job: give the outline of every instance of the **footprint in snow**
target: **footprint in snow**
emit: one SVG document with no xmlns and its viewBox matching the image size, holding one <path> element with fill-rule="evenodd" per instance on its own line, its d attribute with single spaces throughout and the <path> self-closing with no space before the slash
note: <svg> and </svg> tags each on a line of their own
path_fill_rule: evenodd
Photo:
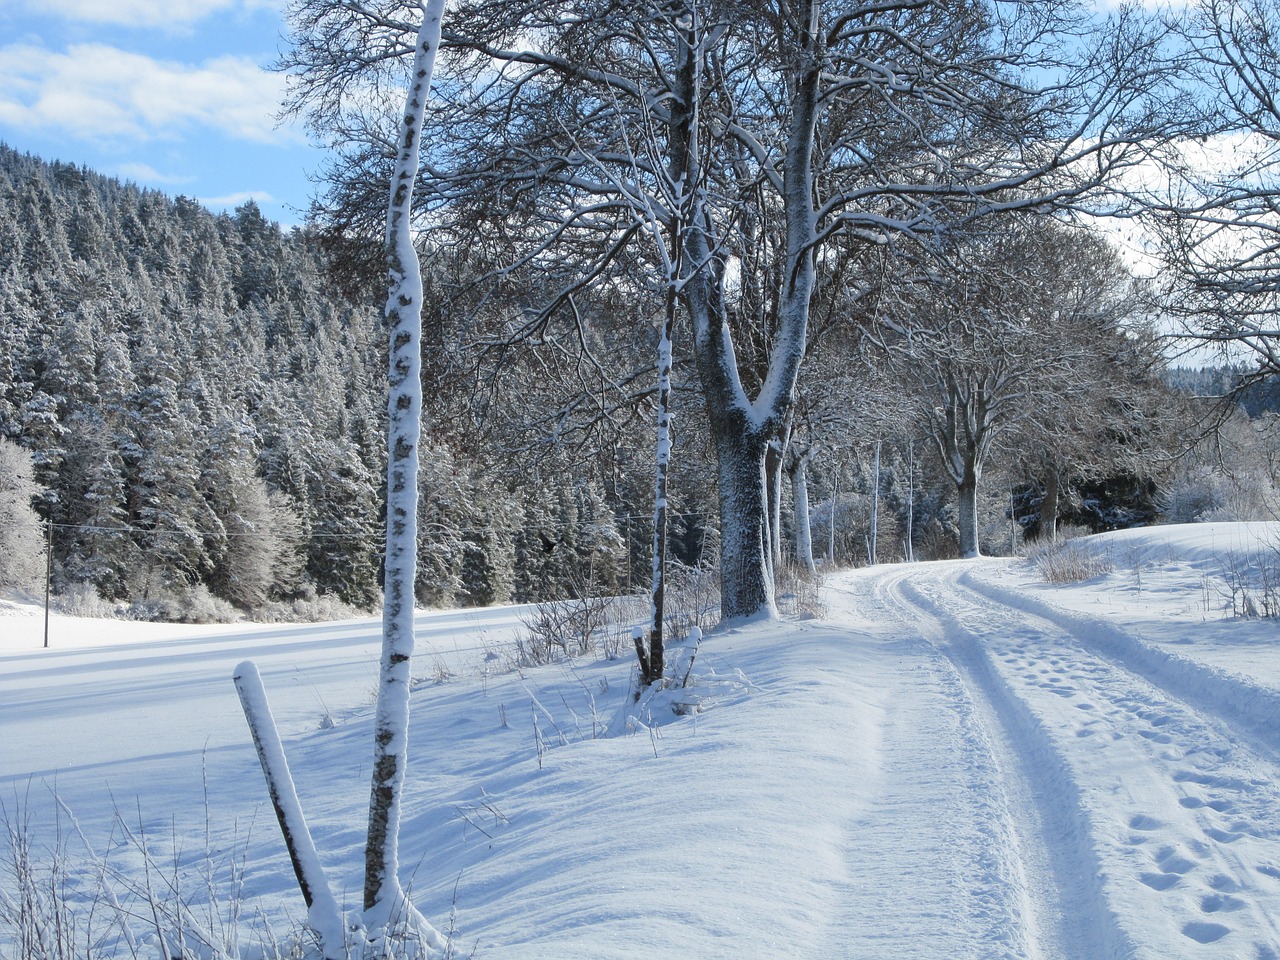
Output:
<svg viewBox="0 0 1280 960">
<path fill-rule="evenodd" d="M 1227 894 L 1239 891 L 1241 887 L 1237 881 L 1227 875 L 1219 873 L 1214 875 L 1208 882 L 1209 886 L 1213 889 L 1221 893 Z"/>
<path fill-rule="evenodd" d="M 1201 944 L 1208 944 L 1218 941 L 1231 932 L 1230 928 L 1218 923 L 1193 922 L 1185 925 L 1182 931 L 1185 936 Z"/>
<path fill-rule="evenodd" d="M 1214 893 L 1203 897 L 1201 901 L 1201 908 L 1204 913 L 1232 912 L 1242 909 L 1245 905 L 1244 901 L 1232 896 Z"/>
<path fill-rule="evenodd" d="M 1140 814 L 1132 817 L 1129 822 L 1129 827 L 1134 830 L 1145 831 L 1155 830 L 1163 826 L 1163 822 L 1153 817 L 1146 815 Z"/>
<path fill-rule="evenodd" d="M 1163 744 L 1171 743 L 1173 738 L 1169 734 L 1156 730 L 1140 730 L 1139 735 L 1153 742 Z"/>
<path fill-rule="evenodd" d="M 1163 873 L 1183 875 L 1188 873 L 1195 869 L 1196 863 L 1182 856 L 1173 847 L 1165 847 L 1156 855 L 1156 861 L 1159 868 Z"/>
<path fill-rule="evenodd" d="M 1182 877 L 1175 873 L 1163 873 L 1145 872 L 1139 875 L 1139 880 L 1144 884 L 1157 891 L 1167 891 L 1179 883 Z"/>
<path fill-rule="evenodd" d="M 1222 799 L 1205 800 L 1198 797 L 1188 795 L 1179 800 L 1180 805 L 1188 809 L 1197 809 L 1203 807 L 1219 813 L 1228 813 L 1235 807 L 1231 801 Z"/>
</svg>

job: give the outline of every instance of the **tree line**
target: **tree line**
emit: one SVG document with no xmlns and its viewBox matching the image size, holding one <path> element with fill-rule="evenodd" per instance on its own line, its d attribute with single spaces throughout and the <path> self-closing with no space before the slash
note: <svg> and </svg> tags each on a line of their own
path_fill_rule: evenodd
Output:
<svg viewBox="0 0 1280 960">
<path fill-rule="evenodd" d="M 1104 13 L 1088 4 L 992 0 L 714 2 L 560 5 L 463 2 L 450 10 L 442 33 L 439 79 L 425 118 L 418 232 L 423 255 L 467 265 L 476 306 L 465 323 L 486 325 L 492 347 L 556 344 L 583 380 L 583 397 L 560 412 L 606 419 L 636 399 L 656 361 L 616 350 L 617 342 L 643 342 L 676 303 L 676 367 L 698 398 L 681 412 L 714 467 L 723 613 L 730 618 L 772 611 L 784 531 L 783 473 L 805 491 L 804 394 L 821 394 L 824 343 L 837 370 L 864 351 L 852 322 L 903 334 L 897 340 L 874 333 L 890 383 L 945 394 L 942 403 L 905 404 L 949 480 L 961 553 L 979 552 L 976 491 L 998 439 L 1008 445 L 1015 407 L 1043 422 L 1028 471 L 1057 502 L 1065 475 L 1098 470 L 1096 448 L 1131 447 L 1130 466 L 1160 430 L 1143 412 L 1163 411 L 1150 343 L 1131 305 L 1105 319 L 1074 302 L 1096 281 L 1082 278 L 1060 313 L 1036 290 L 1035 271 L 1055 272 L 1053 258 L 1098 257 L 1035 237 L 1030 218 L 1052 239 L 1100 215 L 1142 218 L 1181 298 L 1164 300 L 1200 324 L 1219 306 L 1223 336 L 1265 354 L 1266 285 L 1255 282 L 1261 261 L 1214 242 L 1226 219 L 1229 237 L 1267 234 L 1272 169 L 1264 157 L 1276 114 L 1268 95 L 1271 0 L 1196 3 L 1186 16 L 1126 6 Z M 395 115 L 367 109 L 403 85 L 417 23 L 414 4 L 299 0 L 289 10 L 289 45 L 279 65 L 292 80 L 288 107 L 335 151 L 315 220 L 353 276 L 376 271 L 382 185 L 395 144 Z M 1231 162 L 1207 172 L 1194 146 L 1243 136 L 1265 144 L 1242 179 Z M 855 431 L 872 427 L 898 401 L 857 387 L 837 401 Z M 1107 380 L 1145 381 L 1146 395 L 1121 390 L 1104 426 L 1078 402 L 1046 399 L 1058 389 L 1084 402 Z M 973 361 L 963 374 L 948 358 L 957 344 Z M 1134 471 L 1132 493 L 1152 482 Z M 997 270 L 982 258 L 1003 250 Z"/>
<path fill-rule="evenodd" d="M 1269 362 L 1272 170 L 1264 150 L 1239 155 L 1246 175 L 1195 165 L 1195 144 L 1238 135 L 1264 144 L 1276 129 L 1265 84 L 1268 2 L 1203 2 L 1177 20 L 1125 8 L 1105 18 L 1068 4 L 949 2 L 603 5 L 577 17 L 517 4 L 461 4 L 444 24 L 439 81 L 428 108 L 415 230 L 423 275 L 423 425 L 417 596 L 421 603 L 483 603 L 635 588 L 647 566 L 660 344 L 669 342 L 670 504 L 676 560 L 721 563 L 729 616 L 771 606 L 779 566 L 990 552 L 1066 521 L 1098 529 L 1159 518 L 1192 427 L 1167 386 L 1155 320 L 1178 317 Z M 143 603 L 197 588 L 246 610 L 328 597 L 363 608 L 377 601 L 386 463 L 382 219 L 399 90 L 416 30 L 413 5 L 303 1 L 290 8 L 291 41 L 280 65 L 294 80 L 289 106 L 336 149 L 307 229 L 281 232 L 251 204 L 224 215 L 68 166 L 0 152 L 1 433 L 30 453 L 40 519 L 53 522 L 55 583 L 86 583 L 105 598 Z M 1163 274 L 1141 284 L 1089 226 L 1097 214 L 1144 218 Z M 1181 198 L 1125 176 L 1147 162 L 1167 171 Z"/>
<path fill-rule="evenodd" d="M 53 530 L 53 588 L 132 606 L 133 616 L 315 615 L 376 605 L 380 586 L 385 458 L 385 332 L 372 298 L 351 292 L 349 254 L 318 229 L 281 230 L 249 202 L 228 215 L 73 167 L 0 148 L 1 316 L 0 442 L 6 474 L 6 582 L 31 585 L 44 575 L 44 539 Z M 820 300 L 784 448 L 770 447 L 768 495 L 774 564 L 850 563 L 1007 550 L 1011 522 L 1016 542 L 1052 528 L 1055 519 L 1098 530 L 1160 517 L 1180 436 L 1188 434 L 1149 325 L 1152 292 L 1132 277 L 1106 242 L 1086 230 L 1023 216 L 974 234 L 951 252 L 945 283 L 925 258 L 885 252 L 865 271 L 874 281 L 854 290 L 832 283 Z M 661 331 L 653 302 L 639 291 L 599 291 L 575 304 L 582 325 L 526 337 L 520 291 L 496 292 L 476 282 L 488 266 L 455 250 L 424 257 L 428 330 L 423 350 L 427 405 L 422 460 L 417 597 L 424 605 L 485 604 L 642 589 L 649 567 L 654 380 L 647 375 Z M 720 550 L 714 453 L 705 442 L 705 411 L 686 375 L 694 360 L 677 324 L 671 545 L 678 563 L 712 562 Z M 1178 515 L 1217 508 L 1203 491 L 1178 494 Z"/>
</svg>

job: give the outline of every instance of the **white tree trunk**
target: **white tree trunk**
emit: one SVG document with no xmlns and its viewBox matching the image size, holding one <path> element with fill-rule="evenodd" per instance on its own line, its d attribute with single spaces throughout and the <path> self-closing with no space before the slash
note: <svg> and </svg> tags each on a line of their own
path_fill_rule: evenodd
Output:
<svg viewBox="0 0 1280 960">
<path fill-rule="evenodd" d="M 908 562 L 914 562 L 914 550 L 913 546 L 914 526 L 914 440 L 908 440 L 908 465 L 907 526 L 905 544 L 905 557 Z"/>
<path fill-rule="evenodd" d="M 882 442 L 877 439 L 874 450 L 872 502 L 871 506 L 870 527 L 868 558 L 869 564 L 873 565 L 877 564 L 878 550 L 878 516 L 880 496 L 881 474 L 881 452 Z"/>
<path fill-rule="evenodd" d="M 386 313 L 391 329 L 389 362 L 387 519 L 382 651 L 374 729 L 375 742 L 363 896 L 366 927 L 372 940 L 381 937 L 393 921 L 411 924 L 435 948 L 444 942 L 408 902 L 398 879 L 398 836 L 407 757 L 411 657 L 414 649 L 414 588 L 416 569 L 418 466 L 422 403 L 420 338 L 421 334 L 422 280 L 411 229 L 412 194 L 419 165 L 420 134 L 440 34 L 444 0 L 425 0 L 415 51 L 412 76 L 403 111 L 388 204 L 386 242 L 388 285 Z"/>
<path fill-rule="evenodd" d="M 797 458 L 791 473 L 793 504 L 795 519 L 795 553 L 797 561 L 811 574 L 816 573 L 816 565 L 814 561 L 807 480 L 807 467 L 808 457 L 807 453 Z"/>
<path fill-rule="evenodd" d="M 651 611 L 648 650 L 639 650 L 643 684 L 650 684 L 661 680 L 664 674 L 664 644 L 663 623 L 665 612 L 665 576 L 667 545 L 667 501 L 668 479 L 672 448 L 671 432 L 672 350 L 672 334 L 675 312 L 675 287 L 670 290 L 666 315 L 660 334 L 658 350 L 658 410 L 651 582 Z"/>
<path fill-rule="evenodd" d="M 784 464 L 786 438 L 771 441 L 767 449 L 765 463 L 768 503 L 768 519 L 769 568 L 775 575 L 782 563 L 782 527 L 782 475 Z"/>
<path fill-rule="evenodd" d="M 831 502 L 830 519 L 828 533 L 828 547 L 827 554 L 828 564 L 833 568 L 835 564 L 835 534 L 838 511 L 839 481 L 839 473 L 838 468 L 833 487 Z"/>
</svg>

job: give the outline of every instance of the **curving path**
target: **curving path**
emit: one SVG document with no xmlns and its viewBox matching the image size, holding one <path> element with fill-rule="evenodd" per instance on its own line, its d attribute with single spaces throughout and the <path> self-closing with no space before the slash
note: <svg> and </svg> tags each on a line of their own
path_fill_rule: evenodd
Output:
<svg viewBox="0 0 1280 960">
<path fill-rule="evenodd" d="M 1202 676 L 1193 662 L 1154 655 L 1137 640 L 1094 620 L 1054 610 L 998 583 L 999 564 L 982 562 L 886 567 L 834 579 L 829 586 L 830 620 L 873 621 L 900 643 L 924 644 L 910 714 L 939 728 L 903 736 L 893 765 L 904 789 L 910 789 L 912 763 L 943 772 L 930 787 L 942 795 L 936 809 L 960 810 L 968 825 L 954 829 L 953 849 L 970 848 L 974 867 L 959 886 L 969 901 L 969 923 L 983 922 L 979 955 L 1036 958 L 1280 958 L 1280 756 L 1273 745 L 1277 718 L 1267 697 L 1250 697 L 1249 684 Z M 933 758 L 909 756 L 912 744 Z"/>
</svg>

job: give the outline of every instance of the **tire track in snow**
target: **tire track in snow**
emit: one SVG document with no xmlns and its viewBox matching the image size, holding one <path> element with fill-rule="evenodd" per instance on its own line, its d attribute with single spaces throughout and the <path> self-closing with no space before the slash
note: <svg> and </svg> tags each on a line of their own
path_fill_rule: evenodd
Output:
<svg viewBox="0 0 1280 960">
<path fill-rule="evenodd" d="M 1003 683 L 1032 714 L 1076 779 L 1094 844 L 1103 860 L 1104 892 L 1130 930 L 1141 930 L 1139 957 L 1249 957 L 1272 960 L 1280 956 L 1280 835 L 1275 824 L 1280 823 L 1280 770 L 1270 749 L 1252 750 L 1240 735 L 1241 726 L 1255 736 L 1260 724 L 1234 722 L 1240 706 L 1221 701 L 1223 694 L 1196 682 L 1196 673 L 1168 681 L 1173 660 L 1159 660 L 1156 678 L 1145 676 L 1149 660 L 1133 652 L 1119 660 L 1098 649 L 1096 617 L 1082 629 L 1069 617 L 1044 617 L 1006 588 L 973 589 L 971 575 L 960 576 L 954 567 L 948 576 L 921 576 L 915 591 L 931 593 L 923 602 L 952 620 L 954 633 L 968 633 Z M 1194 693 L 1189 699 L 1176 695 L 1182 687 Z"/>
<path fill-rule="evenodd" d="M 991 751 L 962 681 L 943 655 L 918 633 L 904 629 L 896 604 L 882 599 L 873 613 L 859 594 L 851 619 L 874 623 L 874 655 L 863 647 L 868 669 L 884 672 L 881 681 L 890 685 L 881 732 L 875 800 L 863 818 L 847 827 L 843 850 L 854 882 L 843 892 L 851 911 L 831 924 L 826 947 L 813 955 L 858 960 L 883 960 L 887 957 L 945 958 L 949 960 L 1060 960 L 1037 950 L 1035 933 L 1029 929 L 1021 895 L 1025 887 L 1017 859 L 1010 857 L 1009 819 Z M 834 620 L 849 592 L 839 587 L 828 593 Z M 867 865 L 884 863 L 868 874 Z"/>
<path fill-rule="evenodd" d="M 1003 855 L 1008 862 L 1006 871 L 1013 880 L 1008 894 L 1015 899 L 1025 929 L 1026 951 L 1014 955 L 1047 960 L 1104 960 L 1132 956 L 1134 949 L 1100 895 L 1099 864 L 1087 841 L 1087 822 L 1065 761 L 1054 750 L 1035 719 L 1000 678 L 973 637 L 911 583 L 926 569 L 931 580 L 939 568 L 899 568 L 875 580 L 876 597 L 897 611 L 897 617 L 913 624 L 950 664 L 970 706 L 974 736 L 981 737 L 990 751 L 997 778 L 991 786 L 1002 794 L 1006 820 Z"/>
<path fill-rule="evenodd" d="M 991 601 L 1023 610 L 1072 635 L 1081 645 L 1139 675 L 1168 693 L 1220 718 L 1259 741 L 1275 756 L 1280 757 L 1280 691 L 1155 647 L 1133 636 L 1119 626 L 1101 618 L 1059 608 L 1036 597 L 986 580 L 968 571 L 960 579 L 960 583 Z"/>
</svg>

